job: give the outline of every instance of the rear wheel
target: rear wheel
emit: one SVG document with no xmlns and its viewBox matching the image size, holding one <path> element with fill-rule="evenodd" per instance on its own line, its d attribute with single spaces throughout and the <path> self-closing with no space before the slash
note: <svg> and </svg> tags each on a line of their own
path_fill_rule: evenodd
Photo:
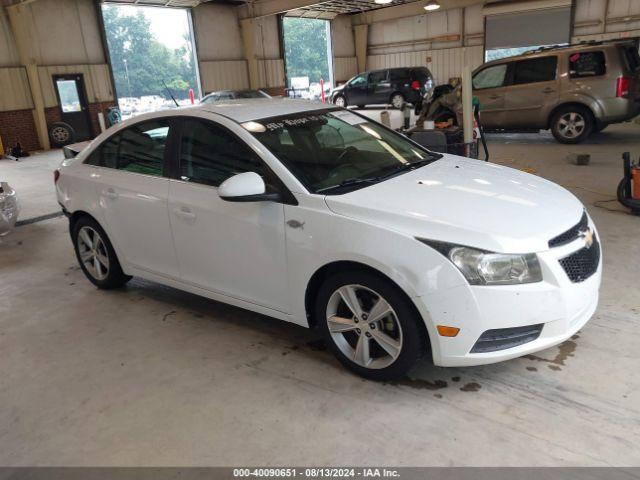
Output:
<svg viewBox="0 0 640 480">
<path fill-rule="evenodd" d="M 113 248 L 106 234 L 99 224 L 89 217 L 82 217 L 73 225 L 72 237 L 78 262 L 86 276 L 93 284 L 102 289 L 111 289 L 121 287 L 132 278 L 124 274 Z"/>
<path fill-rule="evenodd" d="M 591 113 L 587 108 L 577 105 L 571 106 L 563 107 L 556 112 L 552 118 L 551 127 L 552 133 L 556 140 L 562 143 L 569 144 L 575 144 L 584 141 L 593 131 L 595 122 Z"/>
<path fill-rule="evenodd" d="M 394 93 L 391 97 L 390 102 L 393 107 L 397 109 L 401 109 L 403 106 L 405 102 L 405 100 L 404 96 L 400 93 Z"/>
<path fill-rule="evenodd" d="M 327 343 L 337 358 L 345 367 L 362 376 L 374 380 L 391 380 L 402 376 L 411 368 L 424 352 L 424 338 L 418 323 L 422 320 L 417 316 L 409 301 L 396 286 L 384 279 L 368 272 L 352 271 L 337 274 L 328 278 L 322 286 L 317 297 L 315 314 Z"/>
</svg>

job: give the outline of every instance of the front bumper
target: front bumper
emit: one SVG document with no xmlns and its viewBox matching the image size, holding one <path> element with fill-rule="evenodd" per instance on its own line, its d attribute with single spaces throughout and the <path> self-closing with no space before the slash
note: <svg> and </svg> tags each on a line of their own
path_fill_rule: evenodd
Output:
<svg viewBox="0 0 640 480">
<path fill-rule="evenodd" d="M 426 322 L 430 335 L 434 364 L 441 366 L 468 366 L 494 363 L 518 357 L 548 348 L 566 341 L 585 325 L 595 312 L 597 306 L 602 267 L 602 253 L 596 272 L 584 281 L 575 283 L 571 281 L 558 260 L 584 247 L 584 241 L 580 239 L 566 245 L 538 253 L 544 280 L 537 283 L 508 286 L 479 286 L 463 285 L 451 288 L 437 295 L 431 295 L 414 299 Z M 507 349 L 482 353 L 470 353 L 482 334 L 488 330 L 520 327 L 543 324 L 542 330 L 535 340 Z M 437 335 L 436 325 L 446 325 L 461 328 L 456 337 L 444 337 Z"/>
</svg>

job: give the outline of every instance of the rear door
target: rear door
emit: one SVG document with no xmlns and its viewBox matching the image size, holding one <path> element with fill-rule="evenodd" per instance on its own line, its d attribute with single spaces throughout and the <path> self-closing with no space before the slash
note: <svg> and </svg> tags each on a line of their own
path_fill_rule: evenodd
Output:
<svg viewBox="0 0 640 480">
<path fill-rule="evenodd" d="M 66 123 L 72 127 L 75 133 L 73 140 L 74 142 L 84 141 L 92 138 L 92 131 L 91 127 L 85 88 L 82 74 L 71 74 L 67 75 L 53 75 L 53 81 L 60 110 L 61 121 Z"/>
<path fill-rule="evenodd" d="M 542 57 L 522 60 L 513 62 L 513 69 L 511 85 L 506 92 L 505 100 L 506 106 L 506 112 L 504 120 L 506 126 L 510 128 L 516 127 L 529 128 L 545 128 L 549 114 L 558 103 L 559 93 L 558 58 L 555 54 Z"/>
<path fill-rule="evenodd" d="M 101 154 L 95 159 L 92 155 L 90 163 L 99 166 L 93 176 L 98 190 L 99 204 L 106 222 L 106 232 L 127 264 L 152 273 L 177 278 L 178 265 L 172 239 L 167 208 L 169 181 L 165 174 L 165 160 L 169 155 L 167 147 L 173 121 L 166 119 L 158 119 L 151 121 L 144 121 L 123 130 L 104 143 L 100 148 Z"/>
<path fill-rule="evenodd" d="M 473 77 L 473 94 L 479 99 L 481 111 L 481 119 L 483 126 L 490 128 L 506 128 L 504 123 L 505 111 L 505 97 L 508 88 L 507 85 L 509 66 L 508 62 L 501 64 L 488 66 L 476 72 Z"/>
</svg>

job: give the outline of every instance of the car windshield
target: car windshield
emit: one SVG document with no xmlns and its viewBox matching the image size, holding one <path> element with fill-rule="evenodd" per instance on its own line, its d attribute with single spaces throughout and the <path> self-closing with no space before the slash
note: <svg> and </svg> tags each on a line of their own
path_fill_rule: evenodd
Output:
<svg viewBox="0 0 640 480">
<path fill-rule="evenodd" d="M 409 140 L 403 136 L 350 111 L 342 110 L 322 110 L 270 118 L 243 124 L 253 135 L 283 163 L 311 193 L 339 194 L 371 185 L 437 160 L 441 155 L 429 151 Z"/>
</svg>

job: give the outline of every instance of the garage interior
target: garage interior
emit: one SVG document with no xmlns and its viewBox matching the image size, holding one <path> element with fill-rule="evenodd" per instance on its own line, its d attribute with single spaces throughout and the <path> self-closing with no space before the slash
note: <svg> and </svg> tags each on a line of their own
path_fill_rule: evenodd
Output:
<svg viewBox="0 0 640 480">
<path fill-rule="evenodd" d="M 52 173 L 63 159 L 63 150 L 51 148 L 50 125 L 64 118 L 54 81 L 78 78 L 86 101 L 86 140 L 100 134 L 102 119 L 117 102 L 101 14 L 102 2 L 91 0 L 2 0 L 0 12 L 0 138 L 6 151 L 17 142 L 32 155 L 15 161 L 0 159 L 0 179 L 15 188 L 21 205 L 20 224 L 0 241 L 0 466 L 396 465 L 401 466 L 637 466 L 640 460 L 640 372 L 638 365 L 640 301 L 634 291 L 640 264 L 640 219 L 617 201 L 616 191 L 623 174 L 622 153 L 640 156 L 640 124 L 634 120 L 612 125 L 577 145 L 559 145 L 548 131 L 486 134 L 491 162 L 527 171 L 562 185 L 583 202 L 599 230 L 605 262 L 598 310 L 586 327 L 567 342 L 543 352 L 492 365 L 463 368 L 436 368 L 425 359 L 403 380 L 387 383 L 368 382 L 344 370 L 326 349 L 316 332 L 136 278 L 121 290 L 97 291 L 78 268 L 68 233 L 68 222 L 57 203 Z M 281 29 L 281 15 L 323 19 L 330 22 L 333 84 L 342 84 L 360 72 L 381 68 L 427 66 L 439 85 L 483 64 L 489 50 L 506 47 L 497 33 L 484 30 L 501 16 L 547 12 L 567 14 L 569 43 L 640 39 L 640 2 L 633 0 L 439 0 L 439 10 L 425 11 L 426 1 L 396 0 L 384 5 L 370 0 L 121 0 L 108 3 L 188 9 L 191 15 L 201 91 L 260 89 L 276 97 L 288 90 Z M 389 111 L 394 129 L 402 124 L 401 111 L 367 107 L 361 112 L 379 121 L 381 111 Z M 541 24 L 535 47 L 552 42 Z M 589 165 L 575 165 L 574 157 L 590 154 Z"/>
</svg>

